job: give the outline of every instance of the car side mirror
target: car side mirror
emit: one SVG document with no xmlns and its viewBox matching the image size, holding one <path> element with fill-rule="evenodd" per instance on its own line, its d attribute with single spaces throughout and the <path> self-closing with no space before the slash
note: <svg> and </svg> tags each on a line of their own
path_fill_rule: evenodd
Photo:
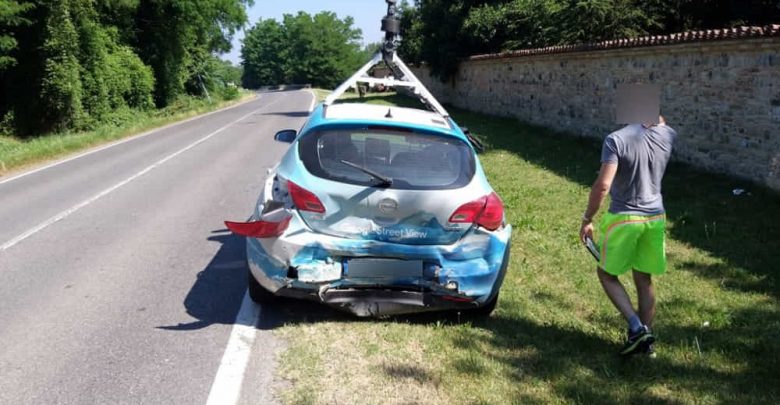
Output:
<svg viewBox="0 0 780 405">
<path fill-rule="evenodd" d="M 290 143 L 294 142 L 297 136 L 297 131 L 295 130 L 289 129 L 287 130 L 283 130 L 276 133 L 274 137 L 275 140 L 281 142 Z"/>
</svg>

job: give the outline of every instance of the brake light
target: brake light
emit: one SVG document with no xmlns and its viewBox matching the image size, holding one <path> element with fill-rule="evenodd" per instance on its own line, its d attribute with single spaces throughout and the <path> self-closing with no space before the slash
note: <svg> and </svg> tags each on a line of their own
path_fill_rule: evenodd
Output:
<svg viewBox="0 0 780 405">
<path fill-rule="evenodd" d="M 287 228 L 291 219 L 290 215 L 283 220 L 279 222 L 256 221 L 252 222 L 242 222 L 244 223 L 225 221 L 226 227 L 232 232 L 239 235 L 256 238 L 267 238 L 280 236 Z"/>
<path fill-rule="evenodd" d="M 494 192 L 489 195 L 481 197 L 479 199 L 463 204 L 451 215 L 448 222 L 455 223 L 473 223 L 492 231 L 497 229 L 502 225 L 504 213 L 503 204 L 497 194 Z"/>
<path fill-rule="evenodd" d="M 454 223 L 475 223 L 479 215 L 484 209 L 486 202 L 486 198 L 484 196 L 476 200 L 463 204 L 453 213 L 449 219 L 449 222 Z"/>
<path fill-rule="evenodd" d="M 324 206 L 315 194 L 299 186 L 291 181 L 288 181 L 288 191 L 296 208 L 302 211 L 309 211 L 319 213 L 324 213 L 325 210 Z"/>
<path fill-rule="evenodd" d="M 477 219 L 477 224 L 491 231 L 498 229 L 502 225 L 504 214 L 504 209 L 502 201 L 497 194 L 494 192 L 487 196 L 485 208 Z"/>
</svg>

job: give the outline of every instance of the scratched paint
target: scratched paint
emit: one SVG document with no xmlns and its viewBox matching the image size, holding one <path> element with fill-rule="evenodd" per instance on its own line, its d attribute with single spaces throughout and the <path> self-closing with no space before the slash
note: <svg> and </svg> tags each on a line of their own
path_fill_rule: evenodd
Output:
<svg viewBox="0 0 780 405">
<path fill-rule="evenodd" d="M 279 237 L 262 239 L 247 238 L 247 257 L 251 271 L 262 285 L 273 293 L 285 288 L 308 291 L 315 295 L 324 289 L 357 287 L 376 284 L 378 280 L 351 278 L 345 272 L 352 258 L 384 258 L 423 261 L 422 277 L 383 278 L 382 285 L 404 287 L 415 286 L 443 294 L 458 294 L 484 303 L 491 295 L 498 280 L 505 259 L 512 230 L 508 223 L 494 232 L 469 224 L 453 224 L 448 221 L 449 217 L 459 206 L 492 192 L 477 158 L 475 176 L 467 186 L 453 190 L 399 190 L 372 188 L 342 183 L 315 177 L 304 168 L 298 155 L 297 143 L 293 143 L 277 167 L 272 170 L 256 206 L 253 219 L 262 218 L 268 204 L 283 207 L 285 215 L 292 215 L 288 229 Z M 326 208 L 325 214 L 295 210 L 287 191 L 288 180 L 314 193 Z M 392 199 L 398 202 L 399 211 L 387 215 L 378 209 L 379 201 Z M 331 124 L 312 118 L 302 131 L 303 135 L 320 125 Z M 454 124 L 452 132 L 443 136 L 464 137 Z M 451 282 L 458 283 L 456 292 L 444 287 Z"/>
</svg>

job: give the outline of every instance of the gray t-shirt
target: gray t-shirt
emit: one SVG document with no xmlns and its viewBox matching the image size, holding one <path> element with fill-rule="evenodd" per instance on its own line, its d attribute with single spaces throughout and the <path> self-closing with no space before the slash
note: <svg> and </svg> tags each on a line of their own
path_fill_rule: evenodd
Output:
<svg viewBox="0 0 780 405">
<path fill-rule="evenodd" d="M 603 144 L 601 163 L 618 163 L 617 172 L 610 191 L 611 201 L 609 212 L 617 214 L 649 215 L 665 213 L 661 191 L 661 182 L 672 151 L 673 143 L 676 133 L 671 127 L 664 125 L 656 125 L 649 128 L 644 127 L 640 124 L 633 124 L 625 127 L 607 136 Z"/>
</svg>

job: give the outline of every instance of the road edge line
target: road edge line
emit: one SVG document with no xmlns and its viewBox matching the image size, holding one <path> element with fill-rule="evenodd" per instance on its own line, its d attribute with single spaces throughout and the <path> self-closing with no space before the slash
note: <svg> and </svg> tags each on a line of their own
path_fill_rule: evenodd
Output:
<svg viewBox="0 0 780 405">
<path fill-rule="evenodd" d="M 146 137 L 160 131 L 180 125 L 240 106 L 259 99 L 260 95 L 256 93 L 256 97 L 245 100 L 216 110 L 175 122 L 137 134 L 133 135 L 105 144 L 94 147 L 91 149 L 80 153 L 74 156 L 64 158 L 34 169 L 20 173 L 9 178 L 0 180 L 0 185 L 22 178 L 26 176 L 40 172 L 83 157 L 132 141 Z"/>
<path fill-rule="evenodd" d="M 249 113 L 223 126 L 216 130 L 181 149 L 148 166 L 135 174 L 68 209 L 63 211 L 30 229 L 6 242 L 0 246 L 0 252 L 8 249 L 38 232 L 76 212 L 84 207 L 140 177 L 168 161 L 218 134 L 233 125 L 260 111 L 262 107 Z"/>
<path fill-rule="evenodd" d="M 257 331 L 256 327 L 262 308 L 253 302 L 246 291 L 244 295 L 241 306 L 236 316 L 232 330 L 213 383 L 210 389 L 206 405 L 234 405 L 239 401 L 245 372 L 251 354 Z"/>
</svg>

